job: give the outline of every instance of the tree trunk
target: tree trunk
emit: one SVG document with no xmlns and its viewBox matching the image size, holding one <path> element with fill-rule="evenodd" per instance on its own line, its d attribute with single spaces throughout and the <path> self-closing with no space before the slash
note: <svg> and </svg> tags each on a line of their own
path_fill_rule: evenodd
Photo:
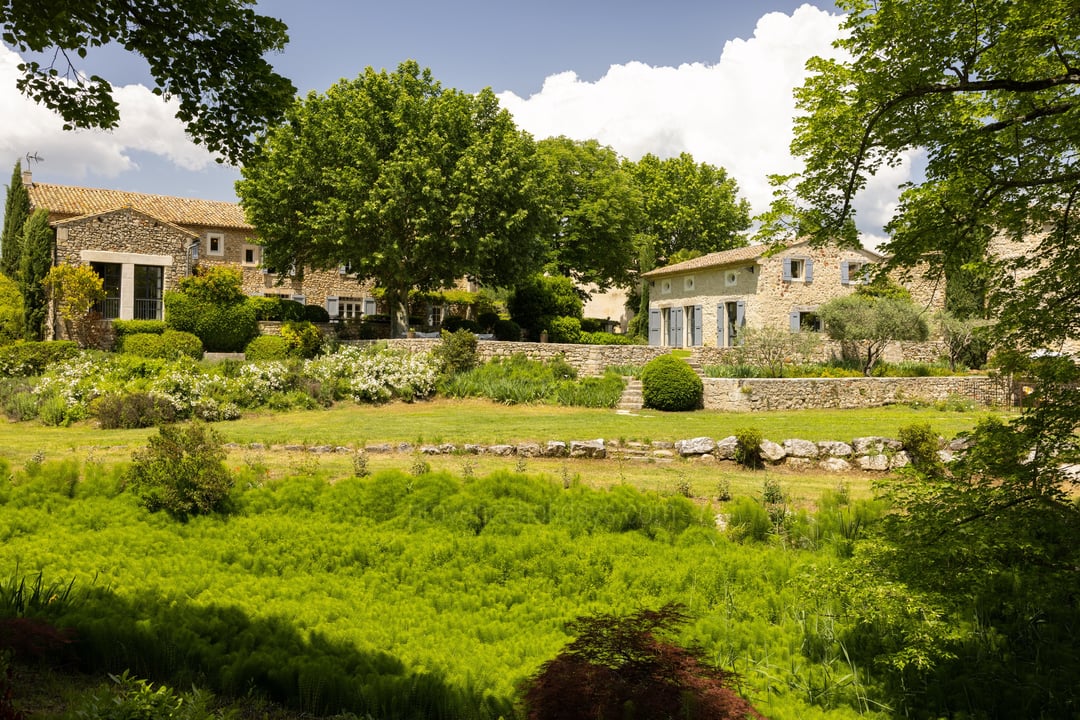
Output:
<svg viewBox="0 0 1080 720">
<path fill-rule="evenodd" d="M 396 338 L 405 337 L 408 328 L 408 311 L 402 299 L 407 294 L 395 289 L 388 288 L 385 294 L 384 299 L 386 303 L 390 321 L 390 338 Z"/>
</svg>

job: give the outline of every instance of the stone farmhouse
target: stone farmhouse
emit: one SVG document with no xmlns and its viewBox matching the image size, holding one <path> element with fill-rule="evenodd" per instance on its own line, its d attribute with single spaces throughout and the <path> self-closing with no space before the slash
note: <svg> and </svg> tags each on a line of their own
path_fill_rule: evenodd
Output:
<svg viewBox="0 0 1080 720">
<path fill-rule="evenodd" d="M 820 332 L 823 328 L 816 309 L 834 298 L 852 293 L 864 280 L 869 266 L 882 261 L 883 257 L 872 251 L 831 246 L 815 247 L 806 242 L 796 242 L 771 255 L 767 245 L 755 245 L 710 254 L 650 271 L 641 276 L 649 282 L 649 345 L 672 347 L 734 347 L 739 329 L 745 327 L 775 327 L 797 332 Z M 941 306 L 941 293 L 936 293 L 934 287 L 918 283 L 906 283 L 916 303 L 928 308 Z"/>
<path fill-rule="evenodd" d="M 262 265 L 261 248 L 254 240 L 255 229 L 247 223 L 240 205 L 233 203 L 34 182 L 28 170 L 22 176 L 33 208 L 46 208 L 56 235 L 54 264 L 88 264 L 102 277 L 107 295 L 99 310 L 106 319 L 163 319 L 163 294 L 175 288 L 179 280 L 191 273 L 196 263 L 203 265 L 230 265 L 241 269 L 244 293 L 254 296 L 276 296 L 325 307 L 332 318 L 348 319 L 376 313 L 371 283 L 361 283 L 343 267 L 332 270 L 305 270 L 302 278 Z"/>
</svg>

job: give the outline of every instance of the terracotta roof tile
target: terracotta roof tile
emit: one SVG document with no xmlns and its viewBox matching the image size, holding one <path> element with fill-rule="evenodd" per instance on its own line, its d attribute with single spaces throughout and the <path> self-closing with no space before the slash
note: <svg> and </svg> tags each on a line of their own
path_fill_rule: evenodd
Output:
<svg viewBox="0 0 1080 720">
<path fill-rule="evenodd" d="M 176 197 L 123 191 L 33 182 L 27 187 L 33 207 L 48 209 L 53 216 L 73 217 L 100 213 L 126 207 L 130 207 L 151 216 L 179 226 L 200 226 L 217 228 L 252 229 L 245 219 L 242 209 L 237 203 Z"/>
<path fill-rule="evenodd" d="M 659 268 L 642 274 L 643 279 L 714 267 L 757 260 L 771 247 L 763 244 L 758 244 L 704 255 L 693 259 Z"/>
</svg>

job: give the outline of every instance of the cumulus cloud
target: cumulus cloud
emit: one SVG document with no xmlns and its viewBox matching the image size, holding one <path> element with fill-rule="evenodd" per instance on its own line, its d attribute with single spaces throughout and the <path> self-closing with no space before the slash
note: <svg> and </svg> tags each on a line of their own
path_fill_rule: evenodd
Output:
<svg viewBox="0 0 1080 720">
<path fill-rule="evenodd" d="M 577 139 L 596 139 L 634 160 L 648 152 L 666 158 L 688 151 L 697 160 L 724 167 L 735 179 L 756 214 L 766 209 L 773 198 L 767 175 L 797 172 L 802 164 L 789 154 L 795 109 L 792 91 L 805 81 L 805 63 L 811 56 L 836 57 L 832 42 L 839 37 L 841 17 L 805 4 L 790 15 L 770 12 L 759 19 L 752 38 L 727 41 L 716 64 L 695 63 L 672 67 L 654 67 L 636 62 L 612 66 L 598 82 L 582 82 L 573 71 L 548 76 L 540 92 L 524 99 L 509 91 L 498 97 L 522 127 L 538 137 L 562 135 Z M 879 232 L 895 207 L 897 183 L 906 178 L 907 165 L 875 178 L 858 200 L 860 226 L 869 232 Z M 867 238 L 869 245 L 880 238 Z"/>
<path fill-rule="evenodd" d="M 113 88 L 120 107 L 121 122 L 113 131 L 84 130 L 65 133 L 59 116 L 20 94 L 15 86 L 21 56 L 6 46 L 0 45 L 0 160 L 11 163 L 28 153 L 37 153 L 48 161 L 50 182 L 80 181 L 90 176 L 110 178 L 138 168 L 131 154 L 137 150 L 158 155 L 184 170 L 201 170 L 215 163 L 213 155 L 186 137 L 183 125 L 175 118 L 177 103 L 165 101 L 140 84 Z"/>
</svg>

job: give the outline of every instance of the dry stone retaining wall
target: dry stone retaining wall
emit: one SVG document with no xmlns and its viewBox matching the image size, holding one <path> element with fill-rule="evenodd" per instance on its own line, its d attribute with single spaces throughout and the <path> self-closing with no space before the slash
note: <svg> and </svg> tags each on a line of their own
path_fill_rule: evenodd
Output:
<svg viewBox="0 0 1080 720">
<path fill-rule="evenodd" d="M 673 462 L 678 458 L 699 462 L 734 462 L 738 442 L 734 435 L 718 440 L 706 436 L 673 442 L 659 441 L 648 443 L 598 439 L 485 445 L 467 443 L 460 446 L 448 443 L 434 445 L 393 444 L 387 443 L 366 445 L 362 450 L 340 446 L 315 446 L 291 445 L 274 446 L 268 449 L 297 452 L 326 453 L 364 453 L 381 454 L 396 453 L 430 455 L 490 455 L 498 457 L 550 458 L 617 459 L 660 463 Z M 805 469 L 815 467 L 834 472 L 884 472 L 899 469 L 910 464 L 910 457 L 898 440 L 876 436 L 854 438 L 851 442 L 833 441 L 812 441 L 790 438 L 779 443 L 764 439 L 759 448 L 763 462 L 771 465 Z M 965 441 L 955 440 L 949 443 L 942 441 L 939 455 L 943 461 L 950 461 L 956 454 L 966 449 Z M 258 443 L 245 447 L 264 451 L 265 446 Z"/>
</svg>

